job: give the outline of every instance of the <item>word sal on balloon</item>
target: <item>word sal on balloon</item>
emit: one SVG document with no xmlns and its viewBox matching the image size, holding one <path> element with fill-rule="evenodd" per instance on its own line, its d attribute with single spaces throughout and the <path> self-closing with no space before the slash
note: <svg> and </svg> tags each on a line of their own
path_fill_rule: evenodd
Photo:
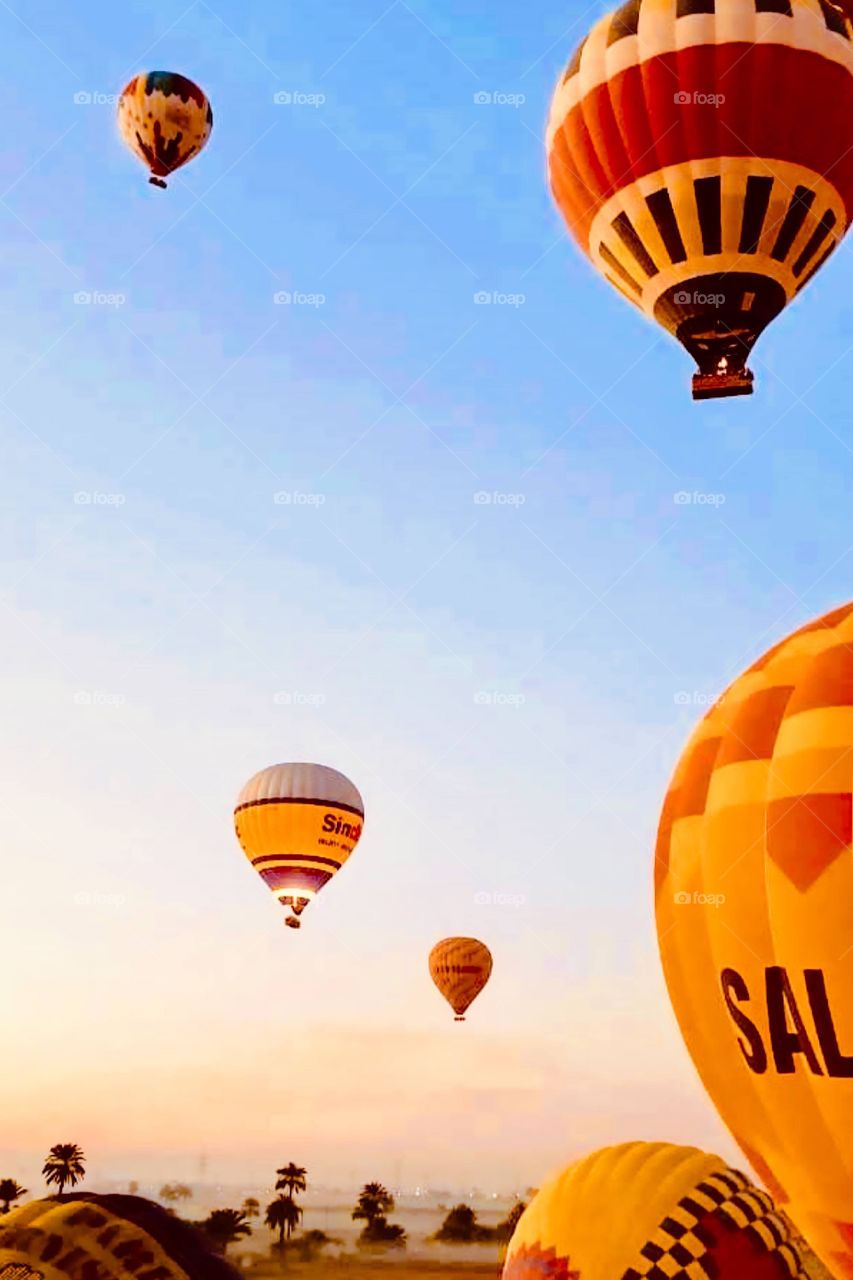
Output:
<svg viewBox="0 0 853 1280">
<path fill-rule="evenodd" d="M 820 969 L 808 969 L 803 971 L 810 1020 L 814 1029 L 814 1039 L 810 1034 L 806 1018 L 797 1000 L 787 970 L 780 965 L 766 968 L 763 996 L 768 1031 L 769 1053 L 759 1028 L 742 1006 L 752 999 L 749 987 L 743 976 L 733 969 L 724 969 L 721 975 L 723 997 L 732 1020 L 741 1035 L 740 1047 L 747 1065 L 755 1074 L 764 1074 L 772 1062 L 778 1074 L 791 1074 L 796 1070 L 799 1054 L 813 1074 L 842 1078 L 853 1078 L 853 1056 L 841 1053 L 828 999 L 825 975 Z"/>
</svg>

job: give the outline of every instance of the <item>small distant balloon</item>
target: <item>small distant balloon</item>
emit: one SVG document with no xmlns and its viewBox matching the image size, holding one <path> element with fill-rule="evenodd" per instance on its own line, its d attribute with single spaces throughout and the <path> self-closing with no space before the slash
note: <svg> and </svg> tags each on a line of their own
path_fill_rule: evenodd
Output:
<svg viewBox="0 0 853 1280">
<path fill-rule="evenodd" d="M 720 1158 L 697 1149 L 661 1143 L 632 1142 L 599 1150 L 573 1163 L 542 1187 L 521 1217 L 509 1245 L 502 1280 L 691 1280 L 714 1276 L 715 1280 L 807 1280 L 791 1225 L 777 1210 L 770 1196 Z"/>
<path fill-rule="evenodd" d="M 150 184 L 163 188 L 167 185 L 164 179 L 188 162 L 204 148 L 212 131 L 213 119 L 210 103 L 201 88 L 184 76 L 172 72 L 153 71 L 135 76 L 121 93 L 118 108 L 119 131 L 124 141 L 150 171 Z"/>
<path fill-rule="evenodd" d="M 271 892 L 287 910 L 285 922 L 290 928 L 300 928 L 299 917 L 307 905 L 347 861 L 362 833 L 365 806 L 355 785 L 340 772 L 321 764 L 287 763 L 270 766 L 253 776 L 239 794 L 234 813 L 236 835 L 242 849 Z"/>
<path fill-rule="evenodd" d="M 492 956 L 487 946 L 478 940 L 466 937 L 450 937 L 434 945 L 429 957 L 429 970 L 434 983 L 454 1011 L 456 1021 L 464 1021 L 464 1015 L 471 1004 L 488 982 L 492 971 Z"/>
</svg>

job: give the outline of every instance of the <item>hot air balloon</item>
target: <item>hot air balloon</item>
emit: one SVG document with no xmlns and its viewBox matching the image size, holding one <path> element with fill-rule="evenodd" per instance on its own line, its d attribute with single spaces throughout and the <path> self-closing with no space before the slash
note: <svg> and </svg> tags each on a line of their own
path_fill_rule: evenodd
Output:
<svg viewBox="0 0 853 1280">
<path fill-rule="evenodd" d="M 492 972 L 492 957 L 485 944 L 475 939 L 466 937 L 453 937 L 445 939 L 434 946 L 429 957 L 429 970 L 434 983 L 453 1009 L 457 1023 L 464 1021 L 465 1012 L 487 983 Z"/>
<path fill-rule="evenodd" d="M 164 189 L 167 184 L 163 179 L 185 164 L 203 149 L 211 133 L 213 121 L 211 106 L 203 91 L 190 80 L 176 73 L 156 71 L 136 75 L 121 93 L 118 106 L 118 122 L 120 134 L 127 145 L 142 161 L 150 171 L 149 183 Z"/>
<path fill-rule="evenodd" d="M 161 1206 L 136 1196 L 110 1194 L 70 1193 L 60 1198 L 31 1201 L 0 1217 L 0 1279 L 5 1280 L 129 1280 L 130 1275 L 160 1280 L 237 1280 L 239 1273 L 214 1253 L 204 1235 L 191 1224 L 178 1219 Z"/>
<path fill-rule="evenodd" d="M 300 928 L 299 917 L 312 898 L 346 862 L 361 837 L 364 814 L 363 800 L 351 781 L 332 768 L 316 764 L 297 763 L 275 765 L 258 772 L 241 790 L 234 813 L 236 834 L 241 847 L 270 890 L 288 910 L 285 923 L 292 928 Z"/>
<path fill-rule="evenodd" d="M 789 1280 L 806 1276 L 789 1226 L 776 1210 L 770 1197 L 719 1158 L 692 1148 L 659 1143 L 634 1142 L 602 1149 L 575 1162 L 541 1188 L 520 1219 L 508 1248 L 502 1280 L 673 1280 Z"/>
<path fill-rule="evenodd" d="M 798 630 L 751 666 L 712 707 L 693 734 L 675 771 L 660 821 L 655 864 L 656 906 L 659 945 L 670 997 L 690 1054 L 719 1112 L 756 1172 L 826 1263 L 839 1276 L 853 1277 L 853 780 L 853 604 L 849 604 Z"/>
<path fill-rule="evenodd" d="M 579 46 L 555 92 L 547 134 L 550 186 L 577 244 L 609 282 L 684 345 L 700 369 L 693 379 L 694 399 L 751 394 L 753 378 L 745 363 L 759 335 L 814 275 L 843 237 L 853 216 L 853 155 L 848 124 L 853 117 L 853 48 L 850 21 L 827 0 L 630 0 L 598 22 Z"/>
</svg>

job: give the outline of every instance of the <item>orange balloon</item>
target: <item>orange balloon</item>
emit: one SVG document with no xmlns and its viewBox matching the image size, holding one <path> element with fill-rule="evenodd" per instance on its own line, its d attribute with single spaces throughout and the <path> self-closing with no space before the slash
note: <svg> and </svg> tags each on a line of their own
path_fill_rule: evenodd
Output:
<svg viewBox="0 0 853 1280">
<path fill-rule="evenodd" d="M 492 969 L 492 956 L 485 944 L 475 939 L 466 937 L 452 937 L 441 941 L 434 946 L 429 957 L 430 974 L 436 986 L 454 1010 L 455 1021 L 464 1021 L 464 1014 L 473 1001 L 489 981 Z"/>
<path fill-rule="evenodd" d="M 696 727 L 673 777 L 660 821 L 655 870 L 658 939 L 669 993 L 687 1047 L 715 1106 L 761 1179 L 835 1275 L 853 1278 L 853 603 L 808 624 L 772 648 L 735 681 Z"/>
<path fill-rule="evenodd" d="M 177 73 L 153 71 L 135 76 L 126 86 L 120 96 L 118 110 L 119 132 L 124 141 L 150 172 L 149 183 L 162 188 L 167 187 L 164 179 L 184 165 L 202 150 L 208 141 L 213 125 L 212 109 L 204 92 L 192 81 Z"/>
</svg>

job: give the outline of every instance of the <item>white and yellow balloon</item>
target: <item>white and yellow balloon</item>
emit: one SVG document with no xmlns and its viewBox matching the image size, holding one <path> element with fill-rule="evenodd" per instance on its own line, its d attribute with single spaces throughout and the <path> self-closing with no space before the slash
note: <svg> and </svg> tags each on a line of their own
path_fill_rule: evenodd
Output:
<svg viewBox="0 0 853 1280">
<path fill-rule="evenodd" d="M 357 844 L 363 828 L 364 806 L 360 793 L 348 777 L 329 767 L 305 762 L 272 765 L 255 774 L 240 791 L 234 813 L 235 829 L 240 846 L 269 889 L 288 910 L 285 923 L 292 928 L 300 927 L 299 916 L 315 895 L 339 871 Z"/>
</svg>

